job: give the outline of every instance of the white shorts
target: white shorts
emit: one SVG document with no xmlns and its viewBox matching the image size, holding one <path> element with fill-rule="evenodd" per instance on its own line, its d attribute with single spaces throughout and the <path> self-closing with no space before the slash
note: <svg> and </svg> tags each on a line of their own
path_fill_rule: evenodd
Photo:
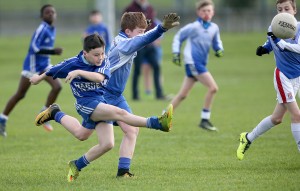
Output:
<svg viewBox="0 0 300 191">
<path fill-rule="evenodd" d="M 274 86 L 277 93 L 277 99 L 278 103 L 284 103 L 295 102 L 296 100 L 296 98 L 295 97 L 299 89 L 300 85 L 300 77 L 295 78 L 293 79 L 289 79 L 277 68 L 275 68 L 274 75 Z"/>
</svg>

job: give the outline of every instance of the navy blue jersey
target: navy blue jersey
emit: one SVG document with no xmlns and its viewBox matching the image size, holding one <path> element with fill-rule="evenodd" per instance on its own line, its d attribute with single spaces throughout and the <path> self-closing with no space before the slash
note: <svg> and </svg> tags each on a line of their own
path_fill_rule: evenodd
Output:
<svg viewBox="0 0 300 191">
<path fill-rule="evenodd" d="M 128 38 L 128 37 L 124 32 L 120 32 L 118 36 L 116 36 L 112 44 L 112 46 L 109 52 L 109 57 L 111 73 L 112 75 L 108 83 L 107 87 L 105 87 L 109 92 L 113 94 L 118 96 L 122 94 L 125 88 L 127 81 L 129 77 L 132 64 L 133 60 L 136 56 L 138 50 L 142 49 L 145 46 L 159 38 L 166 31 L 159 24 L 158 26 L 144 34 L 136 36 L 132 38 Z"/>
<path fill-rule="evenodd" d="M 55 27 L 50 25 L 46 22 L 42 22 L 39 26 L 34 33 L 32 37 L 27 55 L 24 61 L 23 70 L 32 72 L 33 73 L 39 73 L 44 71 L 50 63 L 50 57 L 49 55 L 37 54 L 35 54 L 41 50 L 39 49 L 53 49 L 55 40 L 56 32 Z"/>
<path fill-rule="evenodd" d="M 107 53 L 110 48 L 110 43 L 111 39 L 110 34 L 107 27 L 102 23 L 98 24 L 92 24 L 87 27 L 85 31 L 86 34 L 88 35 L 95 34 L 95 33 L 100 35 L 104 40 L 106 45 L 105 49 Z"/>
<path fill-rule="evenodd" d="M 73 79 L 70 84 L 73 94 L 77 101 L 77 102 L 82 100 L 86 98 L 90 98 L 97 99 L 97 97 L 101 97 L 103 94 L 103 85 L 104 87 L 110 77 L 109 62 L 106 58 L 100 66 L 93 65 L 89 64 L 84 58 L 82 50 L 78 56 L 67 59 L 49 69 L 46 73 L 47 76 L 52 76 L 53 79 L 60 78 L 66 78 L 69 72 L 76 70 L 82 70 L 90 72 L 95 72 L 103 74 L 105 76 L 105 80 L 100 83 L 93 82 L 83 78 L 79 76 Z"/>
</svg>

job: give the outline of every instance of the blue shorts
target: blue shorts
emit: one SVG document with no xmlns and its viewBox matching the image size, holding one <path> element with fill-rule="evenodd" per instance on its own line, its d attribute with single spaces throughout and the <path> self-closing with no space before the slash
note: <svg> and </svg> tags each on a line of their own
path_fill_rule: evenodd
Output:
<svg viewBox="0 0 300 191">
<path fill-rule="evenodd" d="M 117 95 L 112 94 L 106 91 L 104 95 L 104 97 L 107 103 L 108 104 L 118 107 L 125 110 L 130 113 L 132 113 L 132 111 L 126 100 L 126 98 L 122 95 L 117 96 Z M 116 120 L 115 122 L 114 120 L 113 125 L 117 126 Z"/>
<path fill-rule="evenodd" d="M 98 121 L 96 122 L 90 119 L 91 116 L 96 107 L 101 103 L 106 103 L 105 99 L 101 96 L 96 99 L 94 98 L 82 99 L 76 103 L 75 104 L 76 109 L 79 115 L 80 114 L 82 118 L 82 126 L 88 129 L 95 129 L 95 127 L 99 122 L 103 122 L 112 123 L 108 121 Z"/>
<path fill-rule="evenodd" d="M 208 71 L 206 67 L 203 65 L 186 64 L 185 64 L 186 76 L 193 78 L 198 75 L 199 75 Z"/>
</svg>

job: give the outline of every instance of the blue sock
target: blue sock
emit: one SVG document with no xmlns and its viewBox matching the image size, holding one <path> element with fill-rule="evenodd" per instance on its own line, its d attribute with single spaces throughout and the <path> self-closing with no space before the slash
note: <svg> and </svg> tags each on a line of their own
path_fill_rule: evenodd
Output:
<svg viewBox="0 0 300 191">
<path fill-rule="evenodd" d="M 75 161 L 75 165 L 76 165 L 78 170 L 81 171 L 82 168 L 86 167 L 89 163 L 89 162 L 84 155 Z"/>
<path fill-rule="evenodd" d="M 162 129 L 162 127 L 160 123 L 159 122 L 158 117 L 153 116 L 148 118 L 147 117 L 147 122 L 146 127 L 154 129 Z"/>
<path fill-rule="evenodd" d="M 120 157 L 119 160 L 118 169 L 128 169 L 129 171 L 130 167 L 131 159 L 129 158 L 124 157 Z"/>
<path fill-rule="evenodd" d="M 56 113 L 54 117 L 55 121 L 59 123 L 61 122 L 61 118 L 66 115 L 65 114 L 65 113 L 60 111 Z"/>
</svg>

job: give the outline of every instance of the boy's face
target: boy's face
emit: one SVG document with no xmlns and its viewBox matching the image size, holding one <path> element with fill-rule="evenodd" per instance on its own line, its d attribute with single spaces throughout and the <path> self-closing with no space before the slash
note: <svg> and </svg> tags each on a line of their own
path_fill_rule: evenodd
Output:
<svg viewBox="0 0 300 191">
<path fill-rule="evenodd" d="M 46 22 L 51 24 L 56 18 L 56 12 L 54 7 L 48 6 L 50 7 L 46 7 L 43 12 L 42 17 L 42 19 Z"/>
<path fill-rule="evenodd" d="M 214 9 L 212 5 L 209 5 L 205 6 L 199 9 L 197 9 L 197 12 L 198 18 L 199 16 L 202 20 L 207 21 L 211 21 L 211 20 L 214 15 Z"/>
<path fill-rule="evenodd" d="M 277 4 L 277 12 L 280 13 L 288 13 L 294 15 L 296 14 L 296 10 L 294 10 L 292 5 L 290 1 L 288 1 L 281 3 Z"/>
<path fill-rule="evenodd" d="M 98 14 L 93 14 L 95 15 L 90 15 L 89 19 L 92 24 L 97 24 L 102 22 L 102 15 Z"/>
<path fill-rule="evenodd" d="M 89 63 L 93 65 L 100 66 L 104 60 L 105 56 L 105 51 L 104 47 L 100 47 L 98 48 L 92 49 L 88 52 L 87 53 L 84 49 L 83 54 L 85 58 Z"/>
<path fill-rule="evenodd" d="M 131 38 L 141 34 L 145 34 L 144 33 L 146 29 L 141 28 L 137 27 L 135 29 L 131 31 L 130 29 L 126 29 L 125 32 L 129 38 Z"/>
</svg>

